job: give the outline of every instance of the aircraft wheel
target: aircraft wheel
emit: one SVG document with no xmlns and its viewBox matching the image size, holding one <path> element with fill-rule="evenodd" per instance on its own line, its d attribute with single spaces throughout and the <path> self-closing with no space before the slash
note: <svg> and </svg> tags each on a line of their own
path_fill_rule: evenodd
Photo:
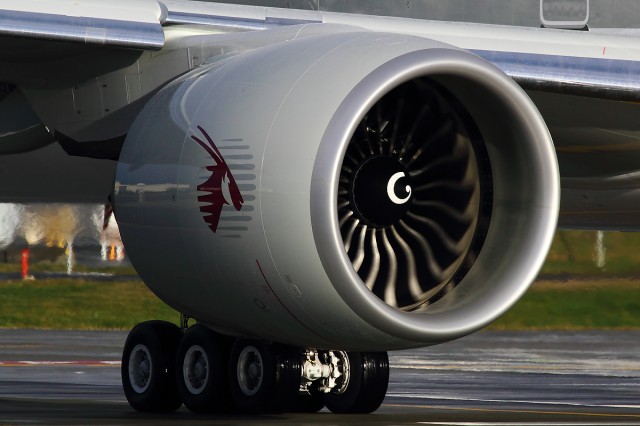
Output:
<svg viewBox="0 0 640 426">
<path fill-rule="evenodd" d="M 272 345 L 262 342 L 252 340 L 238 339 L 231 350 L 229 375 L 232 397 L 238 409 L 244 412 L 285 412 L 295 404 L 299 390 L 301 378 L 301 357 L 299 351 L 293 348 L 279 345 Z"/>
<path fill-rule="evenodd" d="M 219 412 L 229 409 L 231 401 L 227 373 L 230 345 L 227 338 L 214 332 L 202 325 L 196 324 L 188 329 L 182 338 L 178 347 L 176 362 L 177 385 L 179 394 L 186 407 L 196 413 Z"/>
<path fill-rule="evenodd" d="M 326 405 L 333 413 L 348 414 L 358 414 L 371 413 L 379 408 L 386 394 L 389 378 L 389 367 L 388 356 L 386 352 L 348 352 L 349 367 L 349 381 L 346 389 L 342 394 L 331 393 L 326 395 Z"/>
<path fill-rule="evenodd" d="M 174 368 L 176 353 L 181 334 L 180 330 L 176 325 L 163 321 L 148 321 L 136 325 L 128 335 L 124 348 L 121 367 L 122 381 L 125 395 L 131 407 L 138 411 L 149 412 L 167 412 L 174 411 L 182 405 L 176 386 Z"/>
<path fill-rule="evenodd" d="M 309 394 L 303 394 L 299 395 L 292 411 L 300 413 L 315 413 L 321 410 L 325 407 L 325 394 L 319 393 L 313 393 Z"/>
</svg>

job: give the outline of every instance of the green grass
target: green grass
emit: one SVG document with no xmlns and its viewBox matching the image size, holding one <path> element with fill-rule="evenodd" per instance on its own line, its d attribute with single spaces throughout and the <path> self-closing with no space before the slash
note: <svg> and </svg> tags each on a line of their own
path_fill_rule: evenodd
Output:
<svg viewBox="0 0 640 426">
<path fill-rule="evenodd" d="M 604 246 L 606 250 L 606 262 L 604 268 L 597 268 L 595 261 L 595 253 L 596 231 L 569 231 L 563 230 L 556 233 L 552 246 L 542 270 L 542 275 L 550 275 L 567 274 L 597 277 L 640 275 L 640 233 L 604 232 Z"/>
<path fill-rule="evenodd" d="M 116 275 L 128 275 L 137 276 L 137 273 L 131 265 L 116 265 L 114 266 L 108 265 L 97 267 L 92 266 L 90 267 L 80 264 L 75 264 L 73 268 L 73 272 L 93 272 L 112 273 Z M 42 261 L 32 262 L 29 266 L 29 273 L 46 272 L 66 272 L 67 268 L 66 264 L 62 262 Z M 21 273 L 21 264 L 14 262 L 12 263 L 0 263 L 0 273 Z"/>
<path fill-rule="evenodd" d="M 98 282 L 63 279 L 47 280 L 0 283 L 0 327 L 5 328 L 73 329 L 85 330 L 90 329 L 130 329 L 137 323 L 150 319 L 163 319 L 178 323 L 180 315 L 167 306 L 148 290 L 141 281 L 114 282 Z"/>
<path fill-rule="evenodd" d="M 640 329 L 640 278 L 633 281 L 632 277 L 640 277 L 640 233 L 605 233 L 604 244 L 607 251 L 605 268 L 598 268 L 594 262 L 596 233 L 592 231 L 559 231 L 556 235 L 550 252 L 542 272 L 543 277 L 562 275 L 571 277 L 572 281 L 553 280 L 536 283 L 519 303 L 491 326 L 491 328 L 512 330 L 535 329 L 577 330 L 586 329 Z M 0 282 L 0 328 L 88 329 L 129 329 L 139 322 L 151 319 L 164 319 L 177 323 L 179 315 L 155 297 L 141 281 L 113 282 L 100 282 L 65 279 L 17 282 Z M 64 262 L 38 261 L 34 260 L 29 271 L 33 273 L 48 271 L 67 271 Z M 109 266 L 91 271 L 108 272 L 121 275 L 135 275 L 135 270 L 129 266 Z M 0 264 L 0 272 L 20 273 L 20 263 Z M 77 264 L 75 271 L 86 272 L 89 268 Z"/>
<path fill-rule="evenodd" d="M 0 328 L 78 329 L 115 329 L 128 330 L 138 323 L 150 319 L 163 319 L 177 323 L 180 315 L 159 300 L 139 281 L 115 282 L 98 282 L 63 279 L 0 283 Z M 640 283 L 626 279 L 615 280 L 575 281 L 563 282 L 557 281 L 536 283 L 519 303 L 489 328 L 496 330 L 574 330 L 597 329 L 640 329 Z"/>
<path fill-rule="evenodd" d="M 534 284 L 525 296 L 508 312 L 491 326 L 492 329 L 556 329 L 573 330 L 596 329 L 640 329 L 640 279 L 635 277 L 640 277 L 640 233 L 605 232 L 603 241 L 606 252 L 604 268 L 596 267 L 596 231 L 571 231 L 561 230 L 556 233 L 551 249 L 541 272 L 541 277 L 568 276 L 573 279 L 569 281 L 545 281 Z"/>
<path fill-rule="evenodd" d="M 600 329 L 640 329 L 640 282 L 626 279 L 599 280 L 585 281 L 546 281 L 535 283 L 525 296 L 509 311 L 489 327 L 495 330 L 577 330 Z"/>
</svg>

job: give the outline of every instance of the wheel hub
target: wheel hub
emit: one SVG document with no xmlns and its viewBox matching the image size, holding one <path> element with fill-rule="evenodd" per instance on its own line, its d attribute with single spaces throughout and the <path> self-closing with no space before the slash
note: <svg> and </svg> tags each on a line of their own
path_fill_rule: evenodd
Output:
<svg viewBox="0 0 640 426">
<path fill-rule="evenodd" d="M 209 375 L 209 364 L 207 356 L 203 348 L 197 345 L 194 345 L 189 348 L 184 357 L 183 368 L 185 384 L 189 392 L 196 395 L 202 393 L 204 390 L 208 381 Z"/>
<path fill-rule="evenodd" d="M 144 393 L 148 388 L 151 382 L 152 370 L 152 359 L 148 348 L 144 345 L 138 343 L 133 349 L 130 355 L 128 370 L 129 377 L 132 388 L 138 393 Z"/>
<path fill-rule="evenodd" d="M 243 349 L 238 359 L 237 370 L 237 377 L 240 388 L 245 395 L 252 396 L 258 392 L 262 384 L 263 374 L 263 361 L 260 353 L 254 346 L 248 346 Z"/>
<path fill-rule="evenodd" d="M 308 392 L 311 384 L 315 382 L 317 392 L 324 393 L 331 393 L 340 394 L 345 392 L 348 387 L 351 377 L 349 360 L 347 352 L 341 351 L 331 351 L 319 353 L 318 351 L 312 349 L 308 349 L 305 354 L 306 359 L 302 367 L 302 378 L 301 389 Z"/>
</svg>

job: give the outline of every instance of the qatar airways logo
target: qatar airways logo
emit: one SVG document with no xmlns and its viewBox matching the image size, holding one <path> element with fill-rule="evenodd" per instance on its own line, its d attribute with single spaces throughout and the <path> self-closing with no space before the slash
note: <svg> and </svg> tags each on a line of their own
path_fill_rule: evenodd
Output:
<svg viewBox="0 0 640 426">
<path fill-rule="evenodd" d="M 190 137 L 201 146 L 211 157 L 214 160 L 215 164 L 211 166 L 207 166 L 206 169 L 211 172 L 211 176 L 203 183 L 196 187 L 198 191 L 207 192 L 208 194 L 198 196 L 198 201 L 207 204 L 200 207 L 200 211 L 204 214 L 203 218 L 213 232 L 216 233 L 224 205 L 232 205 L 239 212 L 242 208 L 244 201 L 234 177 L 220 152 L 216 146 L 213 140 L 209 135 L 202 127 L 198 126 L 198 130 L 202 133 L 206 142 L 197 136 L 193 135 Z"/>
</svg>

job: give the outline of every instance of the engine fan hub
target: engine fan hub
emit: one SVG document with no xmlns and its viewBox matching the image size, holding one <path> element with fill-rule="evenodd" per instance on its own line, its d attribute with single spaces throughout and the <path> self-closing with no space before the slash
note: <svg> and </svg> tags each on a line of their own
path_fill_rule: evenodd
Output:
<svg viewBox="0 0 640 426">
<path fill-rule="evenodd" d="M 385 227 L 399 222 L 409 210 L 412 203 L 412 189 L 410 176 L 405 167 L 396 159 L 389 156 L 378 156 L 367 159 L 359 168 L 353 180 L 351 193 L 356 214 L 363 220 L 375 227 Z"/>
</svg>

